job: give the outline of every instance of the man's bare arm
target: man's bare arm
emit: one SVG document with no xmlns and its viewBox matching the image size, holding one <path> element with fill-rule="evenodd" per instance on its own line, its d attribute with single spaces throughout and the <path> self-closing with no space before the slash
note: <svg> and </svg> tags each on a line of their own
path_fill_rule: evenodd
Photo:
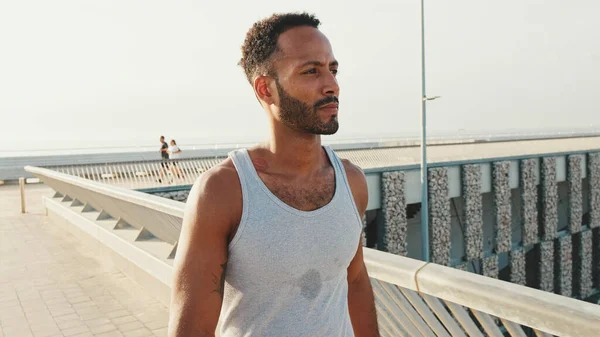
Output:
<svg viewBox="0 0 600 337">
<path fill-rule="evenodd" d="M 355 336 L 360 337 L 371 337 L 379 336 L 376 310 L 374 302 L 374 297 L 369 277 L 363 259 L 362 246 L 359 242 L 359 246 L 356 254 L 348 269 L 348 298 L 349 312 Z"/>
<path fill-rule="evenodd" d="M 363 258 L 362 239 L 362 232 L 356 253 L 348 268 L 348 303 L 350 316 L 355 336 L 360 337 L 374 337 L 379 335 L 376 311 L 374 301 L 374 297 L 370 281 Z M 352 191 L 353 196 L 361 219 L 365 214 L 368 202 L 368 191 L 366 179 L 361 169 L 352 164 L 348 161 L 344 161 L 344 165 Z"/>
<path fill-rule="evenodd" d="M 191 190 L 186 207 L 174 265 L 174 276 L 171 297 L 170 315 L 168 333 L 169 337 L 206 336 L 214 336 L 222 304 L 225 281 L 225 273 L 227 266 L 228 244 L 230 235 L 241 217 L 241 192 L 237 175 L 233 167 L 222 164 L 202 174 Z"/>
</svg>

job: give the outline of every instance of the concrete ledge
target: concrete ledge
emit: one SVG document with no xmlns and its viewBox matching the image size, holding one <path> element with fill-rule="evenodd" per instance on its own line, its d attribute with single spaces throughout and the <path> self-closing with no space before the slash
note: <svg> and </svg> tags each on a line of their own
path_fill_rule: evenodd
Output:
<svg viewBox="0 0 600 337">
<path fill-rule="evenodd" d="M 72 234 L 85 245 L 98 252 L 98 257 L 110 262 L 168 307 L 170 303 L 170 297 L 172 277 L 172 267 L 164 261 L 158 259 L 152 255 L 97 224 L 74 210 L 61 204 L 59 200 L 44 197 L 44 203 L 48 216 L 52 222 Z"/>
</svg>

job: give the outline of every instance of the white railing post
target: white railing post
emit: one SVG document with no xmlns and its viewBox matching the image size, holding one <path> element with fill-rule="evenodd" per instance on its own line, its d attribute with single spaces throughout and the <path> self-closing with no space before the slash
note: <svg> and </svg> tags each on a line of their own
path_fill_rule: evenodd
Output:
<svg viewBox="0 0 600 337">
<path fill-rule="evenodd" d="M 22 214 L 26 213 L 25 186 L 25 178 L 21 177 L 22 178 L 19 178 L 20 189 L 21 203 L 21 212 Z"/>
</svg>

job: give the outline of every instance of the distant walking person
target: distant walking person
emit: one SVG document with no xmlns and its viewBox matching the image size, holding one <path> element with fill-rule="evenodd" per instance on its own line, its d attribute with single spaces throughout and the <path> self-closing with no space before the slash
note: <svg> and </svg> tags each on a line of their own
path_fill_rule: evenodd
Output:
<svg viewBox="0 0 600 337">
<path fill-rule="evenodd" d="M 161 168 L 159 171 L 160 179 L 159 177 L 158 182 L 162 182 L 162 177 L 163 177 L 167 174 L 166 170 L 168 170 L 168 166 L 169 154 L 168 149 L 169 147 L 165 140 L 164 136 L 161 136 L 160 139 L 161 146 L 159 150 L 162 160 L 161 164 Z"/>
<path fill-rule="evenodd" d="M 173 175 L 177 175 L 178 178 L 183 178 L 183 174 L 181 172 L 177 167 L 177 163 L 173 160 L 180 158 L 181 150 L 176 143 L 176 142 L 173 138 L 170 142 L 170 146 L 168 148 L 169 159 L 172 159 L 171 166 L 171 171 Z"/>
</svg>

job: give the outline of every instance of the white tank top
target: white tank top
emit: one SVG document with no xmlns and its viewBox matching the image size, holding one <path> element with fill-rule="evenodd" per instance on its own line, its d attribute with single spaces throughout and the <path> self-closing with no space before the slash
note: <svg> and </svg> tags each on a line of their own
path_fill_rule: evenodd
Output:
<svg viewBox="0 0 600 337">
<path fill-rule="evenodd" d="M 335 170 L 335 191 L 332 200 L 326 205 L 314 211 L 302 211 L 285 204 L 270 191 L 257 174 L 246 149 L 234 151 L 229 154 L 232 159 L 239 176 L 243 198 L 243 207 L 241 221 L 234 237 L 229 244 L 229 257 L 226 272 L 224 296 L 220 319 L 221 337 L 262 336 L 350 337 L 354 336 L 348 310 L 347 291 L 347 269 L 357 250 L 362 229 L 362 223 L 355 204 L 342 162 L 329 147 L 324 147 Z"/>
</svg>

